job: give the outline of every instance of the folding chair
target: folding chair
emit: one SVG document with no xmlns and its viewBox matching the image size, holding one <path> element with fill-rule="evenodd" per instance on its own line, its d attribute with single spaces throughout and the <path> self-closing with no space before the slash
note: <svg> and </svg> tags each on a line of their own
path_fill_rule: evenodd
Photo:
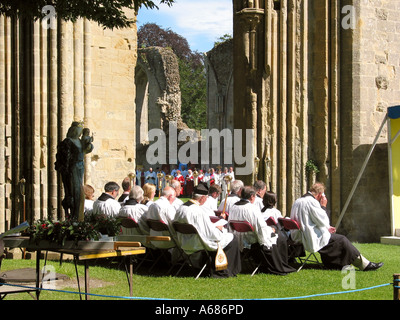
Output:
<svg viewBox="0 0 400 320">
<path fill-rule="evenodd" d="M 292 250 L 291 254 L 289 254 L 289 258 L 298 258 L 301 264 L 297 271 L 298 273 L 302 269 L 307 262 L 313 262 L 319 265 L 323 265 L 318 259 L 315 253 L 309 253 L 308 257 L 306 255 L 303 244 L 294 242 L 289 235 L 288 248 Z M 279 222 L 286 231 L 299 230 L 301 229 L 297 221 L 286 217 L 284 218 L 278 218 Z M 307 257 L 304 260 L 303 257 Z M 312 257 L 315 260 L 311 260 Z"/>
<path fill-rule="evenodd" d="M 269 226 L 273 226 L 277 225 L 277 223 L 275 219 L 271 216 L 272 217 L 269 217 L 266 221 L 267 225 Z"/>
<path fill-rule="evenodd" d="M 211 223 L 212 222 L 214 223 L 217 222 L 222 218 L 220 218 L 217 216 L 210 216 Z"/>
<path fill-rule="evenodd" d="M 194 266 L 190 258 L 194 253 L 201 252 L 205 251 L 205 252 L 207 256 L 207 260 L 197 275 L 195 279 L 197 280 L 209 263 L 211 266 L 212 260 L 211 256 L 209 253 L 207 249 L 196 228 L 192 225 L 187 223 L 173 222 L 172 225 L 173 229 L 178 233 L 189 235 L 197 236 L 200 241 L 202 245 L 203 249 L 195 252 L 189 255 L 188 254 L 184 254 L 184 259 L 185 259 L 175 276 L 177 276 L 185 265 L 186 265 L 194 267 Z M 181 246 L 181 244 L 178 245 Z"/>
<path fill-rule="evenodd" d="M 248 222 L 247 221 L 231 220 L 229 222 L 231 229 L 239 233 L 246 233 L 250 232 L 255 233 L 253 226 Z M 243 253 L 242 260 L 243 261 L 249 256 L 250 250 L 244 248 L 244 252 L 245 250 L 247 251 Z M 251 275 L 252 276 L 257 272 L 262 263 L 260 261 L 253 271 Z M 251 264 L 252 268 L 254 268 L 254 265 L 252 261 L 252 260 L 251 256 L 250 259 L 247 259 L 250 264 Z M 262 254 L 265 259 L 264 253 L 260 250 Z"/>
<path fill-rule="evenodd" d="M 131 217 L 125 217 L 121 219 L 121 226 L 127 229 L 134 229 L 132 228 L 139 230 L 139 234 L 141 234 L 141 233 L 138 222 Z M 144 257 L 135 257 L 137 256 L 133 257 L 138 260 L 141 260 L 139 264 L 138 264 L 136 268 L 136 272 L 138 271 L 141 266 L 145 261 L 149 261 L 149 255 L 151 255 L 151 250 L 146 250 Z"/>
<path fill-rule="evenodd" d="M 176 247 L 179 251 L 180 255 L 178 258 L 179 259 L 181 255 L 181 250 L 178 246 L 176 240 L 172 234 L 171 233 L 169 228 L 167 224 L 162 221 L 163 220 L 148 219 L 147 222 L 149 228 L 155 231 L 162 232 L 167 231 L 170 235 L 171 240 L 169 240 L 173 242 L 175 249 Z M 149 270 L 150 271 L 151 271 L 153 267 L 157 264 L 162 257 L 166 258 L 167 262 L 169 260 L 166 257 L 166 252 L 171 248 L 165 249 L 161 248 L 157 248 L 161 253 L 156 260 Z M 176 264 L 176 262 L 174 265 L 171 260 L 171 266 L 167 273 L 168 275 Z"/>
</svg>

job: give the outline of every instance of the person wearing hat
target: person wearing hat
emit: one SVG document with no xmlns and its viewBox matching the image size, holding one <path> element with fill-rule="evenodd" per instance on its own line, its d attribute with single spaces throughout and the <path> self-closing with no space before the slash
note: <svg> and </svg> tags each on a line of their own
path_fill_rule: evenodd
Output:
<svg viewBox="0 0 400 320">
<path fill-rule="evenodd" d="M 214 225 L 211 221 L 208 212 L 201 207 L 207 199 L 209 191 L 207 187 L 204 183 L 200 183 L 194 190 L 192 198 L 185 203 L 178 209 L 174 219 L 175 222 L 186 223 L 193 225 L 197 230 L 199 235 L 212 257 L 214 257 L 218 248 L 218 242 L 226 254 L 228 262 L 228 267 L 226 270 L 216 271 L 214 266 L 211 266 L 210 271 L 212 277 L 227 277 L 236 276 L 241 270 L 241 262 L 238 238 L 223 227 Z M 185 235 L 178 233 L 177 237 L 182 249 L 189 255 L 204 249 L 197 235 Z"/>
</svg>

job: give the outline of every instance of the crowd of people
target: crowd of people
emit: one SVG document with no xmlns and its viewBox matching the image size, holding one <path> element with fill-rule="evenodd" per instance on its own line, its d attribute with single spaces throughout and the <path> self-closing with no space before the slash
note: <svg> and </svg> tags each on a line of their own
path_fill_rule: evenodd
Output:
<svg viewBox="0 0 400 320">
<path fill-rule="evenodd" d="M 157 167 L 155 172 L 151 166 L 147 171 L 143 171 L 139 166 L 136 170 L 136 174 L 135 181 L 136 185 L 142 186 L 147 183 L 154 184 L 156 187 L 157 193 L 165 187 L 167 183 L 166 177 L 170 176 L 181 183 L 181 193 L 179 196 L 187 197 L 192 195 L 194 186 L 201 182 L 206 183 L 208 187 L 215 185 L 213 184 L 220 186 L 222 190 L 221 197 L 224 197 L 226 190 L 225 176 L 230 176 L 231 180 L 235 180 L 235 176 L 233 167 L 222 167 L 197 170 L 194 166 L 182 165 L 177 165 L 170 171 L 168 166 Z M 159 178 L 159 174 L 161 174 L 161 179 Z"/>
<path fill-rule="evenodd" d="M 324 266 L 333 269 L 341 269 L 348 265 L 353 265 L 361 270 L 366 271 L 379 269 L 383 264 L 371 262 L 360 253 L 345 236 L 339 235 L 330 224 L 325 193 L 325 186 L 321 183 L 315 183 L 306 194 L 294 202 L 289 216 L 299 224 L 300 230 L 285 230 L 278 220 L 284 217 L 276 207 L 277 195 L 271 191 L 267 191 L 267 185 L 262 181 L 257 181 L 251 186 L 245 186 L 241 180 L 233 178 L 227 181 L 218 182 L 213 170 L 194 184 L 188 201 L 182 202 L 182 189 L 187 189 L 187 179 L 185 184 L 180 179 L 181 172 L 177 168 L 173 180 L 168 182 L 159 191 L 159 198 L 155 200 L 157 189 L 157 178 L 143 184 L 132 184 L 128 177 L 123 180 L 122 185 L 123 192 L 119 197 L 120 187 L 116 182 L 109 182 L 104 186 L 104 191 L 97 200 L 93 199 L 93 188 L 85 185 L 85 211 L 120 217 L 132 217 L 139 225 L 139 229 L 134 229 L 132 234 L 153 235 L 173 235 L 185 253 L 193 256 L 204 246 L 196 237 L 177 233 L 173 230 L 172 222 L 182 222 L 192 224 L 197 230 L 208 251 L 215 255 L 219 244 L 224 251 L 228 261 L 228 269 L 216 271 L 213 265 L 210 272 L 213 277 L 228 277 L 236 275 L 242 271 L 241 258 L 244 250 L 248 250 L 255 260 L 261 264 L 261 271 L 272 274 L 285 275 L 296 271 L 289 258 L 288 240 L 303 244 L 305 250 L 312 252 L 319 252 Z M 255 232 L 239 232 L 232 230 L 230 225 L 231 221 L 247 221 Z M 169 231 L 160 232 L 150 229 L 147 223 L 148 219 L 161 220 L 170 227 Z M 174 243 L 157 241 L 146 245 L 151 249 L 157 248 L 170 249 L 172 260 L 174 256 Z M 229 190 L 229 194 L 223 196 L 223 190 Z M 123 233 L 128 233 L 128 229 L 123 229 Z M 188 171 L 186 179 L 192 174 Z M 228 168 L 224 174 L 229 174 Z"/>
</svg>

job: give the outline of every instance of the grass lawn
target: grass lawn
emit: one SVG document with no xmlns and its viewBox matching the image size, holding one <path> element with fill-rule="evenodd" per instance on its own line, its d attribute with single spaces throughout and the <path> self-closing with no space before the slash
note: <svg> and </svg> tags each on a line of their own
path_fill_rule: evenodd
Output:
<svg viewBox="0 0 400 320">
<path fill-rule="evenodd" d="M 300 300 L 393 300 L 393 286 L 389 285 L 364 291 L 350 292 L 342 287 L 343 279 L 347 276 L 339 271 L 326 270 L 306 267 L 298 273 L 293 273 L 286 276 L 277 276 L 266 274 L 257 274 L 252 277 L 248 274 L 241 274 L 234 278 L 223 279 L 201 278 L 195 280 L 192 275 L 175 277 L 171 276 L 159 276 L 146 274 L 145 268 L 134 275 L 133 282 L 134 287 L 133 297 L 188 300 L 217 300 L 246 299 L 255 300 L 287 298 L 308 296 Z M 355 271 L 355 290 L 373 287 L 392 283 L 394 273 L 400 273 L 400 247 L 380 244 L 356 244 L 356 246 L 364 256 L 375 262 L 383 261 L 385 265 L 377 271 L 367 272 Z M 124 270 L 115 267 L 94 265 L 90 269 L 90 280 L 102 283 L 101 287 L 92 286 L 90 292 L 95 294 L 122 297 L 129 297 L 129 291 Z M 23 268 L 35 268 L 35 260 L 3 260 L 1 271 Z M 40 300 L 79 300 L 79 295 L 59 292 L 41 291 Z M 47 261 L 54 266 L 56 272 L 64 274 L 75 280 L 75 270 L 72 262 L 65 262 L 60 266 L 58 261 Z M 26 292 L 7 296 L 5 300 L 32 300 Z M 116 298 L 92 296 L 90 300 L 119 300 Z M 77 288 L 72 286 L 68 287 L 62 286 L 61 290 L 77 292 Z M 343 294 L 325 295 L 318 295 L 336 292 L 347 292 Z M 83 266 L 78 266 L 79 273 L 83 277 Z"/>
</svg>

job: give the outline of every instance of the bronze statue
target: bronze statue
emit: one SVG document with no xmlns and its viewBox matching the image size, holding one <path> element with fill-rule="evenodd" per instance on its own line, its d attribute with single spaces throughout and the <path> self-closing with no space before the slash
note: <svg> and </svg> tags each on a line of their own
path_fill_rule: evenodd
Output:
<svg viewBox="0 0 400 320">
<path fill-rule="evenodd" d="M 58 144 L 56 157 L 55 168 L 61 175 L 62 181 L 64 186 L 65 196 L 62 203 L 67 218 L 77 218 L 78 220 L 81 200 L 81 190 L 83 185 L 84 165 L 84 155 L 91 152 L 93 149 L 93 136 L 89 137 L 89 128 L 83 128 L 83 124 L 80 122 L 73 122 L 67 133 L 67 137 Z M 81 137 L 84 130 L 84 135 Z"/>
</svg>

